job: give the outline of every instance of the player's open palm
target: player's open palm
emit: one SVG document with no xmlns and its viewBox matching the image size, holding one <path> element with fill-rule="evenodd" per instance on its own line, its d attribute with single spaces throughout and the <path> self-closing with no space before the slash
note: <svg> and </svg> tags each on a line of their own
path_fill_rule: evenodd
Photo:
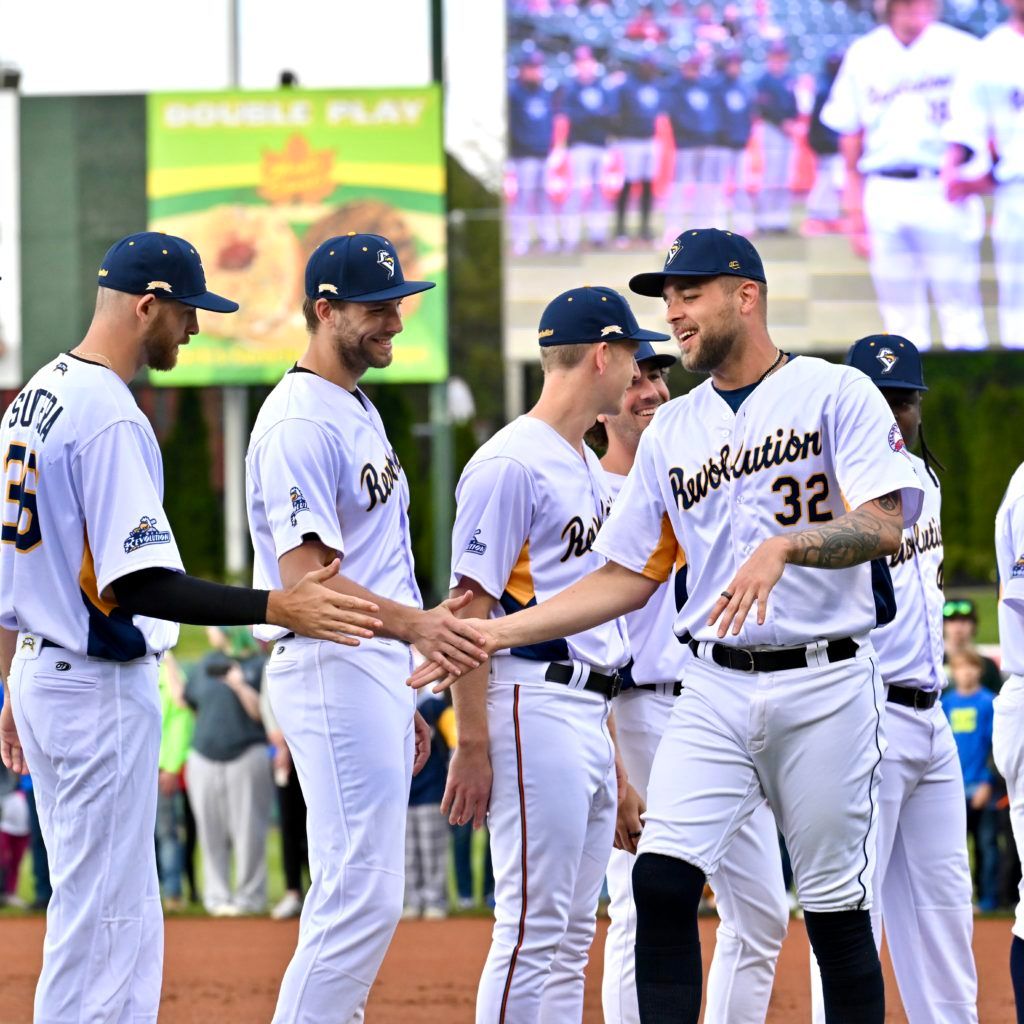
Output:
<svg viewBox="0 0 1024 1024">
<path fill-rule="evenodd" d="M 5 767 L 18 774 L 28 774 L 28 769 L 18 735 L 10 699 L 7 699 L 0 711 L 0 759 Z"/>
<path fill-rule="evenodd" d="M 708 620 L 708 626 L 718 623 L 717 636 L 722 639 L 731 630 L 733 636 L 738 635 L 752 607 L 757 604 L 757 624 L 762 625 L 766 618 L 768 595 L 782 576 L 786 563 L 787 540 L 783 537 L 777 536 L 764 541 L 740 568 L 714 605 Z"/>
<path fill-rule="evenodd" d="M 472 822 L 474 829 L 480 828 L 484 823 L 489 804 L 493 776 L 487 743 L 470 745 L 464 744 L 457 747 L 451 758 L 445 791 L 441 805 L 441 813 L 449 815 L 449 823 L 455 826 Z"/>
<path fill-rule="evenodd" d="M 330 564 L 306 574 L 291 587 L 283 591 L 272 591 L 268 609 L 268 622 L 288 628 L 297 634 L 350 646 L 358 646 L 358 638 L 371 638 L 383 624 L 374 616 L 379 610 L 378 606 L 365 600 L 336 591 L 324 585 L 337 575 L 341 562 L 335 558 Z"/>
<path fill-rule="evenodd" d="M 484 637 L 471 623 L 475 620 L 458 618 L 455 613 L 469 603 L 473 597 L 472 592 L 468 590 L 458 596 L 447 599 L 436 606 L 417 615 L 413 624 L 411 642 L 426 659 L 456 677 L 466 670 L 476 668 L 486 660 L 488 651 L 483 647 Z"/>
<path fill-rule="evenodd" d="M 468 669 L 455 665 L 446 666 L 443 662 L 436 660 L 427 660 L 422 663 L 407 680 L 407 685 L 419 689 L 436 682 L 432 692 L 440 693 L 452 686 Z M 481 646 L 484 651 L 491 652 L 499 648 L 492 634 L 496 620 L 466 618 L 458 621 L 472 629 L 477 637 L 482 640 Z M 469 667 L 476 668 L 477 663 Z"/>
</svg>

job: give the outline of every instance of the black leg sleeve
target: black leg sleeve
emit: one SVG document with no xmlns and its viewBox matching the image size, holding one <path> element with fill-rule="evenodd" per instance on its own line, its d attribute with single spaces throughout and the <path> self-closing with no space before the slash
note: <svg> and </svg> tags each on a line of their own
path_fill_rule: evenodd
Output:
<svg viewBox="0 0 1024 1024">
<path fill-rule="evenodd" d="M 826 1020 L 830 1024 L 884 1024 L 885 1012 L 884 988 L 881 967 L 872 931 L 869 910 L 850 910 L 833 912 L 805 912 L 805 922 L 809 939 L 820 968 Z"/>
</svg>

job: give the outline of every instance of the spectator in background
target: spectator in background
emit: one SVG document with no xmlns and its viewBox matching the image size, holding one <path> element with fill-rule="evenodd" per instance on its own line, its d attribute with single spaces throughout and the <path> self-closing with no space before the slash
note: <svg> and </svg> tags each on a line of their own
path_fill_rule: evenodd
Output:
<svg viewBox="0 0 1024 1024">
<path fill-rule="evenodd" d="M 263 725 L 273 750 L 273 777 L 277 796 L 282 854 L 282 864 L 285 881 L 285 892 L 271 911 L 271 919 L 282 920 L 297 917 L 301 914 L 304 896 L 303 871 L 309 872 L 308 843 L 306 829 L 306 806 L 296 770 L 286 741 L 272 708 L 264 674 L 260 692 L 260 707 Z"/>
<path fill-rule="evenodd" d="M 162 728 L 159 764 L 156 830 L 157 862 L 165 910 L 177 910 L 183 907 L 183 888 L 184 848 L 183 838 L 185 793 L 183 772 L 191 744 L 195 718 L 185 699 L 185 684 L 180 668 L 171 653 L 167 652 L 159 665 L 158 682 L 162 721 Z"/>
<path fill-rule="evenodd" d="M 743 57 L 739 49 L 731 49 L 724 52 L 718 60 L 721 70 L 715 93 L 719 106 L 719 134 L 717 139 L 718 159 L 721 166 L 722 190 L 720 199 L 716 204 L 716 210 L 723 206 L 729 211 L 729 224 L 732 230 L 743 235 L 753 234 L 755 227 L 751 197 L 748 190 L 746 153 L 751 138 L 754 103 L 753 91 L 741 78 Z"/>
<path fill-rule="evenodd" d="M 982 661 L 981 685 L 994 694 L 1000 691 L 1002 684 L 1002 674 L 994 661 L 974 650 L 978 624 L 977 608 L 975 602 L 968 598 L 951 598 L 945 601 L 943 609 L 945 654 L 947 666 L 952 655 L 965 651 L 977 652 Z"/>
<path fill-rule="evenodd" d="M 508 92 L 508 119 L 509 173 L 515 190 L 510 203 L 510 217 L 513 251 L 516 255 L 525 255 L 538 236 L 546 253 L 558 249 L 558 235 L 554 211 L 546 189 L 547 158 L 553 146 L 554 94 L 545 84 L 544 58 L 538 51 L 525 56 L 519 67 L 516 80 L 510 84 Z"/>
<path fill-rule="evenodd" d="M 770 45 L 765 70 L 758 80 L 756 87 L 756 109 L 762 125 L 761 143 L 763 162 L 762 177 L 757 206 L 757 229 L 763 233 L 787 233 L 790 229 L 791 201 L 790 178 L 793 154 L 793 141 L 797 131 L 797 108 L 793 79 L 789 72 L 789 52 L 785 42 L 778 40 Z"/>
<path fill-rule="evenodd" d="M 590 246 L 601 249 L 607 242 L 609 211 L 602 187 L 606 147 L 618 114 L 615 95 L 604 86 L 598 76 L 599 66 L 588 46 L 580 46 L 575 50 L 574 77 L 563 86 L 558 98 L 558 110 L 565 123 L 560 132 L 567 140 L 572 180 L 568 199 L 565 205 L 563 239 L 567 248 L 574 251 L 580 248 L 585 226 Z"/>
<path fill-rule="evenodd" d="M 653 9 L 648 1 L 638 10 L 636 15 L 626 26 L 625 35 L 628 40 L 658 44 L 666 41 L 668 34 L 664 28 L 658 24 Z"/>
<path fill-rule="evenodd" d="M 807 217 L 801 228 L 801 235 L 808 237 L 842 231 L 841 205 L 844 175 L 843 158 L 839 151 L 839 134 L 823 124 L 820 116 L 842 62 L 842 54 L 832 54 L 826 58 L 822 74 L 818 81 L 808 129 L 808 146 L 816 154 L 816 170 L 814 183 L 807 197 Z"/>
<path fill-rule="evenodd" d="M 25 793 L 20 787 L 20 777 L 0 765 L 0 904 L 22 909 L 26 907 L 25 901 L 18 896 L 17 891 L 21 863 L 30 841 L 30 826 L 28 804 Z"/>
<path fill-rule="evenodd" d="M 716 144 L 718 139 L 720 115 L 714 80 L 703 72 L 704 61 L 698 52 L 685 55 L 680 67 L 681 73 L 671 91 L 668 110 L 671 120 L 676 149 L 674 179 L 666 212 L 665 242 L 673 241 L 681 229 L 694 223 L 695 210 L 700 212 L 697 221 L 704 224 L 706 212 L 713 206 L 715 193 L 721 188 L 722 168 L 716 165 Z"/>
<path fill-rule="evenodd" d="M 967 829 L 974 842 L 974 876 L 978 910 L 989 911 L 996 909 L 998 901 L 999 853 L 997 842 L 997 816 L 992 800 L 995 775 L 990 765 L 992 754 L 993 694 L 982 687 L 981 679 L 983 666 L 982 657 L 973 650 L 965 649 L 949 656 L 949 666 L 953 679 L 953 692 L 945 691 L 942 697 L 942 705 L 954 735 L 962 768 L 967 806 Z"/>
<path fill-rule="evenodd" d="M 417 709 L 429 728 L 431 740 L 430 756 L 423 770 L 412 778 L 406 832 L 406 869 L 403 919 L 421 917 L 432 920 L 444 919 L 448 915 L 449 826 L 440 811 L 446 785 L 449 756 L 455 744 L 455 722 L 449 696 L 441 697 L 422 690 L 417 696 Z"/>
<path fill-rule="evenodd" d="M 213 626 L 206 628 L 208 642 L 211 648 L 244 665 L 255 658 L 262 667 L 263 653 L 259 643 L 255 638 L 250 627 L 238 626 L 219 627 Z"/>
<path fill-rule="evenodd" d="M 239 664 L 216 650 L 207 655 L 189 675 L 184 698 L 196 713 L 193 747 L 187 759 L 188 784 L 203 859 L 205 908 L 214 916 L 233 916 L 264 911 L 266 903 L 266 842 L 273 791 L 270 761 L 259 706 L 259 674 L 250 671 L 248 678 Z M 230 859 L 233 850 L 235 862 L 235 889 L 231 891 Z"/>
<path fill-rule="evenodd" d="M 624 182 L 617 201 L 616 240 L 621 244 L 627 242 L 626 216 L 630 199 L 635 185 L 640 188 L 640 222 L 637 238 L 644 242 L 652 240 L 650 221 L 653 198 L 653 181 L 655 174 L 656 148 L 655 134 L 657 117 L 666 107 L 668 99 L 657 65 L 651 58 L 641 60 L 634 71 L 628 73 L 619 89 L 619 134 L 624 164 Z"/>
</svg>

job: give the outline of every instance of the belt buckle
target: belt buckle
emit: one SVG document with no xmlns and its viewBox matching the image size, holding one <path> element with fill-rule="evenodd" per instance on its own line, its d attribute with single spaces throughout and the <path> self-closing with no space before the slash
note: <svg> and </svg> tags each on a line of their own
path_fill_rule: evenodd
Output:
<svg viewBox="0 0 1024 1024">
<path fill-rule="evenodd" d="M 927 700 L 930 695 L 926 692 L 919 688 L 915 688 L 914 705 L 913 704 L 915 710 L 928 710 Z"/>
<path fill-rule="evenodd" d="M 730 653 L 729 657 L 730 663 L 729 667 L 734 670 L 752 674 L 755 672 L 755 658 L 753 652 L 742 648 L 729 648 Z M 747 666 L 741 666 L 732 663 L 733 657 L 740 654 L 745 655 L 749 663 Z"/>
<path fill-rule="evenodd" d="M 613 699 L 618 696 L 621 691 L 622 685 L 622 675 L 617 671 L 611 674 L 611 691 L 609 699 Z"/>
</svg>

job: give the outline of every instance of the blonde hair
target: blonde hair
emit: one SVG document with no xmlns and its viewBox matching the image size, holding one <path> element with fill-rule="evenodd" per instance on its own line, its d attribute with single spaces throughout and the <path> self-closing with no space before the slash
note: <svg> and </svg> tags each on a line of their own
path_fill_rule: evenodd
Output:
<svg viewBox="0 0 1024 1024">
<path fill-rule="evenodd" d="M 591 349 L 594 343 L 581 344 L 541 346 L 540 351 L 540 358 L 542 367 L 545 373 L 558 369 L 571 369 L 580 364 Z"/>
</svg>

